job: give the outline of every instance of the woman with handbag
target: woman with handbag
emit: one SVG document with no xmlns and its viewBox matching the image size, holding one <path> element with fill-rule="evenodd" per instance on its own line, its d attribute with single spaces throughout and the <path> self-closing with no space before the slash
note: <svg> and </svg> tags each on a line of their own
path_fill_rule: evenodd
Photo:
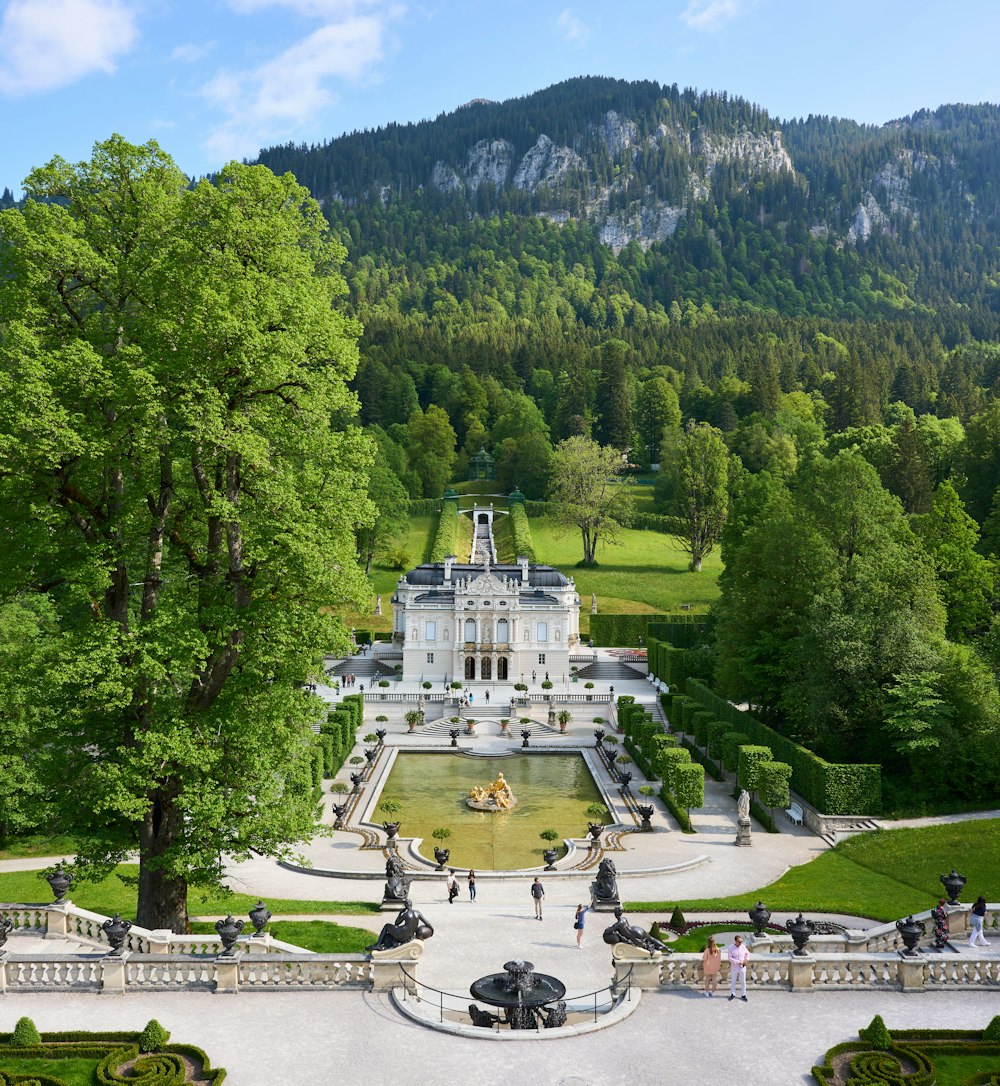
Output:
<svg viewBox="0 0 1000 1086">
<path fill-rule="evenodd" d="M 577 933 L 577 946 L 582 948 L 582 938 L 585 928 L 585 915 L 588 910 L 583 904 L 579 904 L 575 916 L 574 927 Z"/>
</svg>

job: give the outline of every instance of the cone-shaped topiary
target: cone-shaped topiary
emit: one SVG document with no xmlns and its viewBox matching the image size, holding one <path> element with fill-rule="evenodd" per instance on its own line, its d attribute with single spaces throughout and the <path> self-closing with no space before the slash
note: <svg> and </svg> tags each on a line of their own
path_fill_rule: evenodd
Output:
<svg viewBox="0 0 1000 1086">
<path fill-rule="evenodd" d="M 673 911 L 670 918 L 669 926 L 673 928 L 683 928 L 687 923 L 683 913 L 679 905 L 674 907 Z"/>
<path fill-rule="evenodd" d="M 983 1041 L 1000 1042 L 1000 1015 L 993 1017 L 983 1032 Z"/>
<path fill-rule="evenodd" d="M 868 1028 L 860 1031 L 861 1038 L 874 1049 L 884 1051 L 891 1047 L 892 1041 L 890 1034 L 881 1016 L 876 1014 Z"/>
<path fill-rule="evenodd" d="M 42 1042 L 40 1034 L 31 1018 L 24 1016 L 17 1021 L 11 1040 L 11 1044 L 17 1046 L 29 1046 L 38 1045 Z"/>
<path fill-rule="evenodd" d="M 169 1039 L 170 1034 L 157 1020 L 152 1019 L 146 1025 L 139 1038 L 139 1048 L 142 1053 L 158 1052 Z"/>
</svg>

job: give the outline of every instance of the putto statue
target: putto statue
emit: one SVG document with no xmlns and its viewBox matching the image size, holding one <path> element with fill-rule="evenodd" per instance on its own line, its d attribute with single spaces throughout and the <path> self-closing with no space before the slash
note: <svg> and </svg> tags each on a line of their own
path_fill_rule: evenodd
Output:
<svg viewBox="0 0 1000 1086">
<path fill-rule="evenodd" d="M 614 911 L 616 922 L 603 932 L 603 940 L 610 945 L 621 943 L 633 946 L 654 953 L 659 952 L 672 953 L 664 943 L 652 936 L 641 927 L 633 925 L 626 920 L 621 907 L 617 907 Z"/>
<path fill-rule="evenodd" d="M 387 902 L 398 901 L 405 901 L 408 894 L 409 880 L 405 877 L 403 863 L 400 857 L 396 854 L 391 854 L 386 862 L 386 882 L 384 890 L 384 898 Z"/>
<path fill-rule="evenodd" d="M 517 802 L 509 785 L 506 781 L 501 771 L 495 781 L 484 787 L 474 787 L 469 793 L 467 801 L 469 806 L 479 810 L 508 810 L 516 806 Z"/>
<path fill-rule="evenodd" d="M 433 928 L 420 912 L 414 909 L 411 901 L 407 899 L 403 908 L 398 914 L 394 923 L 384 925 L 376 942 L 366 947 L 366 952 L 370 953 L 375 950 L 384 951 L 407 943 L 415 939 L 426 940 L 434 935 Z"/>
</svg>

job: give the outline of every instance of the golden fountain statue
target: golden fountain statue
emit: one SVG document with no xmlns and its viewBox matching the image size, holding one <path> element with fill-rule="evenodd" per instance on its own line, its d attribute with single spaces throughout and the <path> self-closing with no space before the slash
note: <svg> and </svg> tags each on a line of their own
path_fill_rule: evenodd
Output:
<svg viewBox="0 0 1000 1086">
<path fill-rule="evenodd" d="M 474 787 L 469 793 L 467 800 L 468 806 L 478 810 L 491 811 L 510 810 L 518 803 L 509 785 L 506 781 L 501 771 L 496 780 L 484 787 Z"/>
</svg>

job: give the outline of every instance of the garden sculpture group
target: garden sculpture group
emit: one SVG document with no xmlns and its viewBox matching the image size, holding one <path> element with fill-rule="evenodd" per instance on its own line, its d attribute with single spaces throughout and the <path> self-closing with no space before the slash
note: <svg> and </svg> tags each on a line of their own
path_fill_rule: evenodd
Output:
<svg viewBox="0 0 1000 1086">
<path fill-rule="evenodd" d="M 518 803 L 509 785 L 505 780 L 501 771 L 495 781 L 484 787 L 474 787 L 469 793 L 467 801 L 469 806 L 479 810 L 507 810 L 512 808 Z"/>
</svg>

